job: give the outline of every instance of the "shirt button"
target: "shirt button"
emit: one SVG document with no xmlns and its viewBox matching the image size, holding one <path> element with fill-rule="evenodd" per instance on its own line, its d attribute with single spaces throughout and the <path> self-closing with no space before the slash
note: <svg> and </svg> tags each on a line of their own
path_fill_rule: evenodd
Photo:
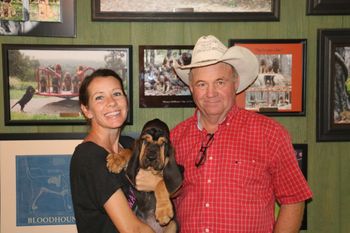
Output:
<svg viewBox="0 0 350 233">
<path fill-rule="evenodd" d="M 207 182 L 210 183 L 211 183 L 211 179 L 208 179 Z"/>
<path fill-rule="evenodd" d="M 209 231 L 208 227 L 207 229 L 206 227 L 205 232 L 207 232 L 208 233 Z"/>
<path fill-rule="evenodd" d="M 212 160 L 214 158 L 211 156 L 210 155 L 209 160 Z"/>
<path fill-rule="evenodd" d="M 209 207 L 209 203 L 206 203 L 205 206 L 206 207 L 208 208 Z"/>
</svg>

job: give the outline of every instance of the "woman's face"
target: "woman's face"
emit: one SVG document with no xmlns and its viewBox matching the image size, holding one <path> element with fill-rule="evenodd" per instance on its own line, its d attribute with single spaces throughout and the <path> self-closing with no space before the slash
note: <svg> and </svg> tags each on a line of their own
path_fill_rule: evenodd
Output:
<svg viewBox="0 0 350 233">
<path fill-rule="evenodd" d="M 88 101 L 88 106 L 81 105 L 81 108 L 84 114 L 91 122 L 92 127 L 96 126 L 100 127 L 113 129 L 121 127 L 125 121 L 127 117 L 128 109 L 128 105 L 127 98 L 124 94 L 121 83 L 118 80 L 111 76 L 106 77 L 96 77 L 89 85 L 87 89 L 89 98 Z"/>
</svg>

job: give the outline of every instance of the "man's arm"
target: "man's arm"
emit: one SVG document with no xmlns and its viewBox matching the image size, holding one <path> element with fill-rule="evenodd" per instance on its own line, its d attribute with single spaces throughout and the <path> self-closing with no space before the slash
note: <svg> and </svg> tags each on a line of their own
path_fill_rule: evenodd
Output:
<svg viewBox="0 0 350 233">
<path fill-rule="evenodd" d="M 304 211 L 305 203 L 306 202 L 300 202 L 292 204 L 281 205 L 280 211 L 277 219 L 274 231 L 274 233 L 295 233 L 299 232 Z"/>
</svg>

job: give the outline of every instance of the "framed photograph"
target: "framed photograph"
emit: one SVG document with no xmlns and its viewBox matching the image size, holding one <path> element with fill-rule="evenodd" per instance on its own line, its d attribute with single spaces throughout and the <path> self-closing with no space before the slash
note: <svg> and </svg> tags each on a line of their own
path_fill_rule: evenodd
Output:
<svg viewBox="0 0 350 233">
<path fill-rule="evenodd" d="M 10 20 L 15 21 L 29 21 L 57 22 L 61 22 L 61 0 L 51 1 L 53 0 L 33 1 L 26 0 L 14 1 L 9 0 L 5 1 L 0 1 L 0 20 L 4 20 L 6 21 Z"/>
<path fill-rule="evenodd" d="M 13 1 L 9 3 L 6 1 L 1 1 L 0 14 L 0 35 L 29 36 L 56 37 L 76 37 L 76 0 L 58 0 L 54 1 L 50 0 L 44 1 L 37 1 L 24 0 L 20 1 Z M 6 4 L 6 11 L 3 10 Z"/>
<path fill-rule="evenodd" d="M 80 84 L 84 78 L 98 68 L 108 68 L 117 72 L 123 80 L 123 84 L 128 97 L 129 104 L 132 105 L 132 62 L 132 49 L 131 45 L 106 45 L 102 46 L 96 45 L 36 45 L 14 44 L 2 44 L 3 55 L 4 107 L 5 125 L 75 125 L 86 124 L 84 117 L 81 113 L 78 97 Z M 130 106 L 127 124 L 132 124 L 132 106 Z"/>
<path fill-rule="evenodd" d="M 139 72 L 140 76 L 139 81 L 139 94 L 140 98 L 139 105 L 141 108 L 158 107 L 194 107 L 195 105 L 192 99 L 191 93 L 188 87 L 176 74 L 173 69 L 173 65 L 176 61 L 179 64 L 186 65 L 191 63 L 193 46 L 139 46 Z"/>
<path fill-rule="evenodd" d="M 1 232 L 34 233 L 44 233 L 48 232 L 57 233 L 77 233 L 71 197 L 69 175 L 69 169 L 70 159 L 75 147 L 82 141 L 80 140 L 31 140 L 17 141 L 0 141 L 1 167 L 1 213 L 6 213 L 1 215 Z"/>
<path fill-rule="evenodd" d="M 293 145 L 295 152 L 296 157 L 298 162 L 298 164 L 306 180 L 307 178 L 307 154 L 308 148 L 307 144 L 293 144 Z M 305 206 L 303 218 L 301 226 L 301 230 L 307 230 L 307 203 L 305 203 Z"/>
<path fill-rule="evenodd" d="M 182 0 L 176 1 L 167 0 L 159 1 L 155 0 L 147 1 L 128 0 L 130 1 L 114 0 L 92 0 L 92 20 L 97 21 L 278 21 L 280 12 L 280 0 L 239 1 L 214 1 L 212 0 L 204 2 L 200 0 L 194 0 L 186 1 Z"/>
<path fill-rule="evenodd" d="M 229 39 L 229 46 L 239 45 L 250 49 L 257 57 L 259 61 L 259 73 L 257 78 L 253 84 L 237 96 L 237 104 L 243 108 L 253 111 L 272 116 L 305 116 L 305 86 L 306 64 L 306 39 L 241 39 L 239 40 Z"/>
<path fill-rule="evenodd" d="M 350 1 L 346 0 L 307 0 L 307 15 L 349 15 L 350 13 Z"/>
<path fill-rule="evenodd" d="M 318 29 L 318 49 L 317 60 L 318 60 L 317 77 L 317 132 L 316 136 L 318 141 L 350 141 L 350 29 Z"/>
</svg>

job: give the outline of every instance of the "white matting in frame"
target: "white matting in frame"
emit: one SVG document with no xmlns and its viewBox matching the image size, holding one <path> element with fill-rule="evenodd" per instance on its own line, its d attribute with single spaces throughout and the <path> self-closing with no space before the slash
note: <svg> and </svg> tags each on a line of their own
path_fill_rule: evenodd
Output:
<svg viewBox="0 0 350 233">
<path fill-rule="evenodd" d="M 46 232 L 55 233 L 75 233 L 77 232 L 75 224 L 51 225 L 19 226 L 18 227 L 17 220 L 18 215 L 16 210 L 18 209 L 17 194 L 19 189 L 15 186 L 18 182 L 18 177 L 15 177 L 19 174 L 15 167 L 18 166 L 18 161 L 23 161 L 23 157 L 36 158 L 42 157 L 43 161 L 48 161 L 47 158 L 52 157 L 72 155 L 74 149 L 82 140 L 24 140 L 22 141 L 0 141 L 1 189 L 1 233 L 48 233 Z M 51 176 L 51 181 L 55 181 L 58 176 Z M 51 182 L 47 180 L 48 183 L 59 184 L 56 182 Z M 53 172 L 52 168 L 49 172 Z M 28 196 L 29 194 L 30 190 L 28 190 Z"/>
</svg>

